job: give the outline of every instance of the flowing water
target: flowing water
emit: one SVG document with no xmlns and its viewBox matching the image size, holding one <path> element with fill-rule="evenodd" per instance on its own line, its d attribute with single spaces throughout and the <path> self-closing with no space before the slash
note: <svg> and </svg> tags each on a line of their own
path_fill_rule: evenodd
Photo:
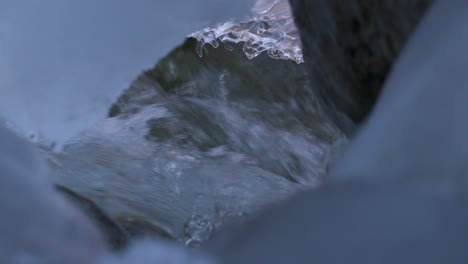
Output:
<svg viewBox="0 0 468 264">
<path fill-rule="evenodd" d="M 149 226 L 160 233 L 190 245 L 196 245 L 206 240 L 223 225 L 240 222 L 267 206 L 305 188 L 313 188 L 320 183 L 335 150 L 345 140 L 338 129 L 326 118 L 311 93 L 304 69 L 299 39 L 286 1 L 258 1 L 248 19 L 219 24 L 194 33 L 182 44 L 151 68 L 141 74 L 111 107 L 107 118 L 102 118 L 73 138 L 56 151 L 43 141 L 38 141 L 52 168 L 51 178 L 54 182 L 93 202 L 120 226 Z"/>
<path fill-rule="evenodd" d="M 154 10 L 148 9 L 154 1 L 101 1 L 96 5 L 86 0 L 69 6 L 62 1 L 48 0 L 48 6 L 32 0 L 0 2 L 0 85 L 2 118 L 22 135 L 29 129 L 36 131 L 31 137 L 48 163 L 48 170 L 33 147 L 0 126 L 0 207 L 3 214 L 0 224 L 0 263 L 217 263 L 241 263 L 261 258 L 267 262 L 298 262 L 308 259 L 357 263 L 371 259 L 375 262 L 400 259 L 399 263 L 439 263 L 450 258 L 455 262 L 466 258 L 466 181 L 464 175 L 467 152 L 463 142 L 467 129 L 459 122 L 466 112 L 462 106 L 467 95 L 464 89 L 453 89 L 465 81 L 464 67 L 468 64 L 460 54 L 466 46 L 463 28 L 468 7 L 463 1 L 437 3 L 400 59 L 374 112 L 348 150 L 330 171 L 327 187 L 301 195 L 230 234 L 225 242 L 222 237 L 214 241 L 218 249 L 208 249 L 210 257 L 182 246 L 196 246 L 208 240 L 224 226 L 248 220 L 263 209 L 298 192 L 319 186 L 346 138 L 324 113 L 312 93 L 304 67 L 299 39 L 286 0 L 258 0 L 247 19 L 224 22 L 200 30 L 204 15 L 199 10 L 224 17 L 239 14 L 236 3 L 205 0 L 187 2 L 181 17 L 163 16 L 164 12 L 180 10 L 180 1 L 175 0 Z M 137 18 L 156 18 L 158 26 L 164 20 L 173 27 L 158 32 L 194 32 L 175 48 L 177 36 L 155 37 L 168 42 L 152 53 L 147 50 L 155 43 L 142 41 L 142 23 Z M 90 219 L 97 220 L 112 246 L 119 248 L 139 233 L 173 239 L 169 241 L 138 240 L 125 252 L 109 252 Z M 133 71 L 145 67 L 143 61 L 157 64 L 143 72 L 123 91 Z M 78 33 L 83 17 L 88 29 L 97 28 L 93 34 Z M 123 18 L 114 24 L 106 19 L 109 9 L 112 17 Z M 179 28 L 176 21 L 191 21 L 191 26 Z M 96 109 L 89 102 L 104 94 Z M 49 177 L 60 192 L 55 192 L 45 177 Z M 85 218 L 70 201 L 92 217 Z M 114 34 L 118 31 L 132 32 L 137 35 Z M 64 47 L 48 46 L 58 40 Z M 69 45 L 84 36 L 80 45 Z M 79 22 L 68 24 L 63 16 Z M 324 66 L 308 57 L 315 67 Z M 90 47 L 101 47 L 88 54 Z M 117 90 L 121 97 L 111 96 Z"/>
</svg>

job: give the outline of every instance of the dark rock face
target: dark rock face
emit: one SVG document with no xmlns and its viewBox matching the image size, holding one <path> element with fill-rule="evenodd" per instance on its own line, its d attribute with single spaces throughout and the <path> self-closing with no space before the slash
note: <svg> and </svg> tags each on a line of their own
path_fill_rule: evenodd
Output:
<svg viewBox="0 0 468 264">
<path fill-rule="evenodd" d="M 313 90 L 337 125 L 349 134 L 355 124 L 359 124 L 365 119 L 372 108 L 382 88 L 384 82 L 394 62 L 432 0 L 388 0 L 384 1 L 366 0 L 313 0 L 290 0 L 296 24 L 299 29 L 303 45 L 304 58 Z"/>
</svg>

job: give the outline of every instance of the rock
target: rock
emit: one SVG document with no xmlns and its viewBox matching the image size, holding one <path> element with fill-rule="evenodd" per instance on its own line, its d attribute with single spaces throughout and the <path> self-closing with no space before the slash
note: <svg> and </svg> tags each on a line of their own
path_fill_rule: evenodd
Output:
<svg viewBox="0 0 468 264">
<path fill-rule="evenodd" d="M 466 71 L 468 59 L 464 51 L 468 41 L 468 33 L 464 26 L 467 22 L 468 6 L 467 1 L 458 0 L 454 1 L 440 1 L 436 3 L 413 36 L 403 53 L 386 84 L 382 94 L 368 123 L 364 126 L 344 154 L 334 165 L 329 179 L 336 182 L 349 181 L 382 182 L 396 180 L 409 182 L 414 181 L 435 192 L 463 194 L 468 179 L 464 171 L 468 170 L 468 149 L 465 144 L 468 127 L 465 117 L 468 113 L 465 101 L 468 97 L 467 91 L 464 87 L 468 81 Z"/>
<path fill-rule="evenodd" d="M 335 123 L 350 136 L 354 130 L 355 125 L 359 125 L 365 120 L 372 109 L 381 91 L 383 85 L 395 61 L 432 0 L 388 0 L 383 1 L 363 0 L 320 0 L 316 1 L 300 0 L 290 0 L 296 24 L 299 29 L 303 46 L 303 51 L 311 84 L 311 88 Z"/>
</svg>

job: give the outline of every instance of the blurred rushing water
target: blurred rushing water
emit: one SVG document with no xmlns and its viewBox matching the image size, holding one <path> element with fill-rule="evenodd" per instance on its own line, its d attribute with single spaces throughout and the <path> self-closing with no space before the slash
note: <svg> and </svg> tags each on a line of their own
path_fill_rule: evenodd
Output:
<svg viewBox="0 0 468 264">
<path fill-rule="evenodd" d="M 140 76 L 112 107 L 108 117 L 71 140 L 60 153 L 48 153 L 56 182 L 93 201 L 116 221 L 122 224 L 129 221 L 153 225 L 173 237 L 190 245 L 199 243 L 207 239 L 224 224 L 242 221 L 263 207 L 282 199 L 303 188 L 313 187 L 320 183 L 333 147 L 342 136 L 321 112 L 308 90 L 302 64 L 289 60 L 274 60 L 265 53 L 249 61 L 242 50 L 242 44 L 237 44 L 233 51 L 206 46 L 204 57 L 199 58 L 196 50 L 198 43 L 195 39 L 189 39 L 153 68 Z"/>
<path fill-rule="evenodd" d="M 319 185 L 336 150 L 345 140 L 336 127 L 328 120 L 311 93 L 302 62 L 300 44 L 287 1 L 257 1 L 249 19 L 221 24 L 194 33 L 154 66 L 138 76 L 109 109 L 108 117 L 100 119 L 58 149 L 44 141 L 37 141 L 49 161 L 54 182 L 75 196 L 88 200 L 102 210 L 120 229 L 149 231 L 181 241 L 188 245 L 196 245 L 206 240 L 224 225 L 244 221 L 264 207 L 283 199 L 304 188 L 312 188 Z"/>
</svg>

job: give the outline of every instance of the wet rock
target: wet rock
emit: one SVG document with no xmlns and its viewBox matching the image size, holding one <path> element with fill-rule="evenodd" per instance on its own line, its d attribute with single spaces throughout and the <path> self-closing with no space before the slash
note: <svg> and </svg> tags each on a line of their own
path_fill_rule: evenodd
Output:
<svg viewBox="0 0 468 264">
<path fill-rule="evenodd" d="M 336 0 L 332 1 L 326 0 L 313 1 L 303 0 L 290 0 L 296 24 L 299 29 L 303 45 L 303 52 L 312 89 L 336 124 L 349 134 L 354 130 L 355 125 L 359 125 L 365 120 L 375 103 L 380 93 L 385 80 L 396 59 L 431 2 L 431 0 L 416 0 L 412 1 L 400 0 L 377 1 L 369 0 Z"/>
</svg>

